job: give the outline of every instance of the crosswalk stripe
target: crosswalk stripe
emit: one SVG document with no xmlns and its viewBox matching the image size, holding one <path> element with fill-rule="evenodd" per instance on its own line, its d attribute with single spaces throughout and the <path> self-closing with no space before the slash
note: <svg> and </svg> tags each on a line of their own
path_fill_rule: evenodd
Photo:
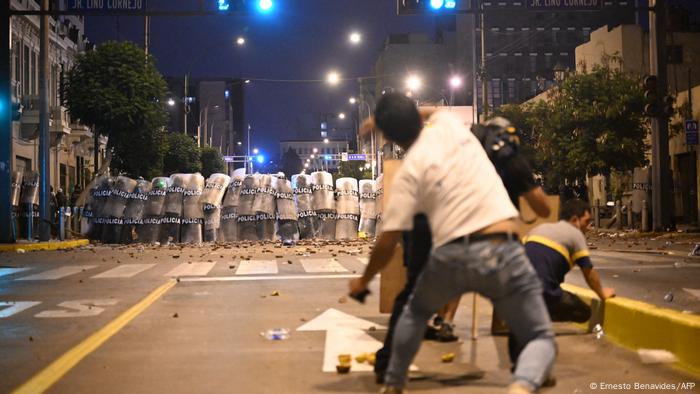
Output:
<svg viewBox="0 0 700 394">
<path fill-rule="evenodd" d="M 266 274 L 278 274 L 278 268 L 276 260 L 241 260 L 235 275 L 243 275 Z"/>
<path fill-rule="evenodd" d="M 28 267 L 24 267 L 22 268 L 0 268 L 0 277 L 14 274 L 15 273 L 26 271 L 32 269 Z"/>
<path fill-rule="evenodd" d="M 335 259 L 321 258 L 316 258 L 312 259 L 302 259 L 300 260 L 304 269 L 308 273 L 317 273 L 340 272 L 348 272 L 348 270 L 340 264 Z"/>
<path fill-rule="evenodd" d="M 121 265 L 97 275 L 96 275 L 91 278 L 130 278 L 142 272 L 155 266 L 157 264 L 128 264 L 126 265 Z"/>
<path fill-rule="evenodd" d="M 38 280 L 54 280 L 63 278 L 72 275 L 97 267 L 96 265 L 81 265 L 79 266 L 65 266 L 57 268 L 36 274 L 15 279 L 19 281 Z"/>
<path fill-rule="evenodd" d="M 357 259 L 364 265 L 368 265 L 369 259 L 368 257 L 358 257 Z"/>
<path fill-rule="evenodd" d="M 0 310 L 0 318 L 6 318 L 23 311 L 41 303 L 36 301 L 18 301 L 16 302 L 0 302 L 0 307 L 8 307 Z"/>
<path fill-rule="evenodd" d="M 211 269 L 215 266 L 216 262 L 194 262 L 190 263 L 183 263 L 179 265 L 166 274 L 164 275 L 168 277 L 193 276 L 204 276 L 208 274 Z"/>
</svg>

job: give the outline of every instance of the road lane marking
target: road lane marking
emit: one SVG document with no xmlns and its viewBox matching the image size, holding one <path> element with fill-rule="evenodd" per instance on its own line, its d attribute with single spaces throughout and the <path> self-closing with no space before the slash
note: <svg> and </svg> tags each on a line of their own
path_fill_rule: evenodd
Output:
<svg viewBox="0 0 700 394">
<path fill-rule="evenodd" d="M 155 266 L 157 264 L 127 264 L 125 265 L 121 265 L 97 275 L 96 275 L 91 278 L 130 278 L 142 272 Z"/>
<path fill-rule="evenodd" d="M 321 258 L 316 258 L 312 259 L 300 259 L 302 265 L 304 269 L 307 273 L 318 273 L 341 272 L 348 272 L 348 270 L 340 264 L 335 259 Z"/>
<path fill-rule="evenodd" d="M 238 268 L 235 274 L 238 275 L 249 275 L 272 274 L 278 274 L 277 260 L 241 260 L 239 264 Z"/>
<path fill-rule="evenodd" d="M 369 259 L 368 257 L 357 257 L 358 260 L 364 265 L 368 265 Z"/>
<path fill-rule="evenodd" d="M 21 268 L 0 268 L 0 277 L 14 274 L 20 272 L 26 271 L 32 269 L 28 267 L 23 267 Z"/>
<path fill-rule="evenodd" d="M 191 263 L 183 263 L 179 265 L 166 274 L 164 276 L 171 277 L 194 276 L 206 276 L 209 272 L 215 265 L 215 262 L 193 262 Z"/>
<path fill-rule="evenodd" d="M 41 280 L 54 280 L 63 278 L 72 275 L 97 267 L 96 265 L 81 265 L 79 266 L 65 266 L 32 275 L 15 279 L 18 281 Z"/>
<path fill-rule="evenodd" d="M 19 387 L 13 391 L 13 394 L 24 394 L 45 392 L 77 364 L 125 326 L 151 305 L 176 284 L 175 280 L 170 280 L 156 289 L 143 299 L 99 330 L 65 353 Z"/>
<path fill-rule="evenodd" d="M 33 301 L 26 301 L 6 302 L 0 301 L 0 318 L 6 318 L 21 312 L 34 306 L 41 304 L 41 302 Z M 8 308 L 1 309 L 6 306 Z"/>
<path fill-rule="evenodd" d="M 105 309 L 100 306 L 109 306 L 117 304 L 120 301 L 116 299 L 97 299 L 93 300 L 80 300 L 66 301 L 58 304 L 58 306 L 66 309 L 54 310 L 49 310 L 41 312 L 34 316 L 38 318 L 63 318 L 86 317 L 96 316 L 102 313 Z"/>
<path fill-rule="evenodd" d="M 207 282 L 252 281 L 285 280 L 295 280 L 299 279 L 303 280 L 314 279 L 347 279 L 360 277 L 362 275 L 356 274 L 339 274 L 335 275 L 288 275 L 266 276 L 240 276 L 218 277 L 181 278 L 180 282 Z"/>
</svg>

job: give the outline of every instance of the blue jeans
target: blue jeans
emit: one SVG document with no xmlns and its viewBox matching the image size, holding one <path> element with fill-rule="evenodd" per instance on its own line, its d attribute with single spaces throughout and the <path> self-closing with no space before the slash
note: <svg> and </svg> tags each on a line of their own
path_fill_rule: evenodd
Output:
<svg viewBox="0 0 700 394">
<path fill-rule="evenodd" d="M 472 243 L 462 238 L 433 250 L 428 263 L 418 279 L 415 290 L 398 320 L 392 346 L 392 355 L 385 378 L 386 385 L 402 388 L 406 382 L 408 369 L 420 346 L 429 319 L 438 309 L 457 296 L 467 292 L 475 291 L 491 300 L 498 315 L 505 319 L 511 331 L 519 343 L 525 344 L 518 358 L 513 380 L 534 389 L 538 389 L 551 370 L 557 351 L 550 319 L 542 295 L 542 288 L 539 280 L 524 252 L 522 245 L 514 241 L 503 242 L 483 241 Z"/>
</svg>

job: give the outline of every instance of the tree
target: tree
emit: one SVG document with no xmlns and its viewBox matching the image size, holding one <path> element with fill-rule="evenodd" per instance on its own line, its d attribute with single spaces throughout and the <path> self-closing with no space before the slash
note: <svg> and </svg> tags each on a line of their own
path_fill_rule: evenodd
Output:
<svg viewBox="0 0 700 394">
<path fill-rule="evenodd" d="M 301 158 L 298 155 L 292 148 L 289 148 L 283 155 L 281 159 L 281 171 L 284 172 L 287 177 L 291 178 L 292 175 L 300 173 L 303 167 Z"/>
<path fill-rule="evenodd" d="M 202 163 L 200 157 L 200 152 L 196 143 L 192 137 L 181 133 L 169 133 L 167 136 L 167 152 L 164 158 L 164 166 L 163 170 L 166 175 L 174 173 L 193 173 L 202 171 Z"/>
<path fill-rule="evenodd" d="M 645 164 L 645 154 L 647 147 L 644 141 L 648 131 L 647 120 L 643 114 L 643 95 L 640 78 L 611 66 L 618 58 L 610 57 L 601 65 L 570 76 L 550 91 L 546 100 L 520 105 L 518 109 L 508 105 L 500 114 L 512 117 L 512 122 L 524 132 L 524 145 L 530 146 L 535 168 L 543 175 L 548 190 L 556 190 L 567 181 L 582 183 L 587 175 L 609 175 L 612 170 L 627 171 Z"/>
<path fill-rule="evenodd" d="M 360 161 L 341 161 L 337 171 L 334 175 L 334 180 L 345 177 L 349 177 L 354 178 L 359 180 L 366 179 L 371 179 L 371 171 L 365 167 L 365 163 Z"/>
<path fill-rule="evenodd" d="M 218 149 L 211 147 L 205 147 L 200 149 L 200 158 L 202 170 L 202 175 L 207 178 L 214 173 L 226 173 L 226 165 L 223 159 L 222 155 Z"/>
<path fill-rule="evenodd" d="M 145 55 L 142 49 L 129 42 L 106 42 L 96 50 L 79 55 L 75 64 L 68 74 L 64 88 L 69 113 L 84 124 L 93 125 L 93 132 L 108 136 L 108 147 L 113 153 L 112 168 L 134 177 L 141 176 L 148 178 L 161 174 L 164 154 L 166 149 L 164 129 L 167 123 L 168 114 L 164 106 L 164 100 L 167 90 L 166 83 L 156 68 L 154 58 Z"/>
</svg>

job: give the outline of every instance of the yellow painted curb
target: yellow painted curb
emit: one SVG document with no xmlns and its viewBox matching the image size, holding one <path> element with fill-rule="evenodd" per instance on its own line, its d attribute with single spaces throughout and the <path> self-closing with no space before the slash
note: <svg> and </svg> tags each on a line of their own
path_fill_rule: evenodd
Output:
<svg viewBox="0 0 700 394">
<path fill-rule="evenodd" d="M 12 394 L 25 394 L 44 393 L 83 359 L 95 350 L 124 327 L 156 301 L 176 284 L 176 280 L 170 280 L 160 286 L 143 299 L 96 332 L 65 353 L 31 378 L 31 379 L 13 391 Z"/>
<path fill-rule="evenodd" d="M 641 348 L 652 349 L 664 349 L 673 353 L 679 361 L 677 366 L 693 375 L 700 376 L 700 354 L 698 350 L 700 343 L 700 316 L 693 314 L 685 314 L 677 311 L 622 297 L 616 297 L 605 301 L 603 321 L 603 327 L 607 338 L 624 347 L 634 350 Z M 592 291 L 567 284 L 562 284 L 562 288 L 576 294 L 583 299 L 589 302 L 595 295 Z"/>
<path fill-rule="evenodd" d="M 0 252 L 5 251 L 17 251 L 18 249 L 22 249 L 26 251 L 45 251 L 65 249 L 70 249 L 90 244 L 88 239 L 77 239 L 77 240 L 63 241 L 56 241 L 33 243 L 5 244 L 0 244 Z"/>
</svg>

